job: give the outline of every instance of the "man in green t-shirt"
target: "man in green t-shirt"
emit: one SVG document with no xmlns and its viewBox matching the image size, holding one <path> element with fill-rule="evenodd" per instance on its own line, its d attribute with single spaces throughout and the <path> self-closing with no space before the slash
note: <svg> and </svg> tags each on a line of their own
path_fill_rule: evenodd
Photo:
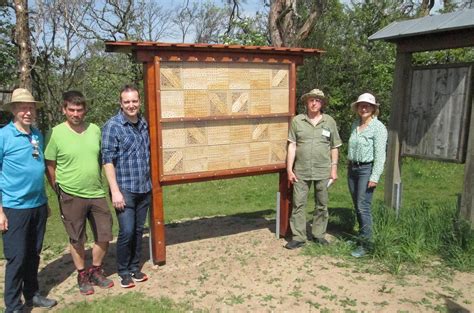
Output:
<svg viewBox="0 0 474 313">
<path fill-rule="evenodd" d="M 62 111 L 66 118 L 65 122 L 58 125 L 53 128 L 46 145 L 45 154 L 47 169 L 46 173 L 49 182 L 58 195 L 61 217 L 70 241 L 70 252 L 75 266 L 78 272 L 78 284 L 80 292 L 85 295 L 94 294 L 93 285 L 108 289 L 114 285 L 113 281 L 105 277 L 102 267 L 102 262 L 108 248 L 108 244 L 112 239 L 112 217 L 106 200 L 102 182 L 100 160 L 100 151 L 101 135 L 100 128 L 94 124 L 85 122 L 86 104 L 84 96 L 79 91 L 68 91 L 63 94 L 63 102 Z M 86 220 L 89 220 L 95 242 L 92 251 L 92 266 L 86 269 L 85 262 Z"/>
<path fill-rule="evenodd" d="M 315 207 L 312 226 L 312 238 L 317 244 L 327 245 L 328 241 L 324 238 L 328 222 L 328 186 L 337 179 L 338 148 L 342 143 L 338 133 L 336 123 L 332 117 L 322 113 L 327 103 L 327 99 L 322 91 L 318 89 L 314 89 L 300 98 L 306 104 L 306 113 L 295 116 L 292 121 L 288 137 L 287 171 L 288 179 L 293 185 L 293 197 L 292 214 L 290 220 L 290 226 L 294 237 L 284 247 L 288 249 L 294 249 L 302 247 L 307 240 L 306 229 L 306 214 L 305 209 L 310 188 L 314 183 L 315 195 Z"/>
</svg>

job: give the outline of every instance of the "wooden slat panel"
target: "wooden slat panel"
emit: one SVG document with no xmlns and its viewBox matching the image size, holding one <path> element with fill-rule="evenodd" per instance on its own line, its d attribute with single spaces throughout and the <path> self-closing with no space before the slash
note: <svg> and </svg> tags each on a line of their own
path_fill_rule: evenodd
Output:
<svg viewBox="0 0 474 313">
<path fill-rule="evenodd" d="M 162 177 L 169 175 L 181 174 L 230 169 L 235 169 L 248 166 L 275 164 L 285 164 L 288 125 L 287 121 L 288 117 L 280 117 L 256 119 L 204 121 L 165 123 L 163 125 L 163 172 Z"/>
<path fill-rule="evenodd" d="M 469 67 L 452 67 L 454 68 L 436 66 L 432 68 L 417 69 L 413 71 L 411 87 L 411 97 L 405 117 L 404 130 L 404 137 L 402 154 L 433 159 L 448 160 L 462 162 L 465 138 L 463 129 L 467 128 L 465 115 L 466 109 L 466 98 L 469 87 L 468 83 Z"/>
</svg>

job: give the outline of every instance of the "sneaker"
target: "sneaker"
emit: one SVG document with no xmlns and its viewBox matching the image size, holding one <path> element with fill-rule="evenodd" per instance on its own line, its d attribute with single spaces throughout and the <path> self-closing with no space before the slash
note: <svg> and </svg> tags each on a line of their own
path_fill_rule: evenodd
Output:
<svg viewBox="0 0 474 313">
<path fill-rule="evenodd" d="M 299 248 L 305 245 L 305 242 L 293 240 L 289 241 L 284 247 L 291 250 Z"/>
<path fill-rule="evenodd" d="M 122 288 L 131 288 L 135 287 L 135 285 L 131 275 L 129 274 L 125 275 L 121 275 L 121 280 L 120 284 Z"/>
<path fill-rule="evenodd" d="M 351 252 L 351 254 L 353 257 L 360 258 L 366 255 L 367 253 L 366 249 L 362 246 L 358 246 L 355 250 Z"/>
<path fill-rule="evenodd" d="M 148 280 L 148 276 L 144 273 L 139 271 L 135 272 L 134 271 L 131 275 L 134 281 L 141 282 L 147 281 Z"/>
<path fill-rule="evenodd" d="M 101 266 L 97 267 L 95 266 L 91 266 L 93 267 L 89 268 L 90 281 L 93 285 L 98 286 L 101 288 L 110 288 L 114 286 L 114 282 L 111 280 L 105 277 L 104 272 Z"/>
<path fill-rule="evenodd" d="M 57 304 L 57 300 L 47 298 L 38 294 L 35 294 L 32 299 L 27 299 L 25 302 L 25 306 L 29 308 L 33 307 L 46 308 L 48 309 L 53 307 Z"/>
<path fill-rule="evenodd" d="M 81 294 L 86 295 L 90 295 L 94 293 L 94 291 L 93 287 L 90 282 L 89 278 L 89 274 L 88 271 L 84 270 L 84 271 L 79 272 L 77 278 L 79 289 Z"/>
</svg>

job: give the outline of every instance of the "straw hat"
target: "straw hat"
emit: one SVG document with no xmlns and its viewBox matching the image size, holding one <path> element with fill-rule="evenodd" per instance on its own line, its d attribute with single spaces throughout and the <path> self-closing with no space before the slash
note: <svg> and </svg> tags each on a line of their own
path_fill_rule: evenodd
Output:
<svg viewBox="0 0 474 313">
<path fill-rule="evenodd" d="M 354 110 L 356 110 L 357 104 L 360 103 L 365 102 L 363 103 L 368 103 L 377 107 L 381 106 L 379 105 L 381 104 L 377 103 L 375 98 L 372 94 L 368 93 L 363 93 L 365 94 L 361 94 L 356 101 L 351 104 L 351 108 Z"/>
<path fill-rule="evenodd" d="M 35 101 L 33 96 L 32 95 L 27 89 L 22 88 L 18 88 L 13 91 L 11 98 L 11 101 L 5 104 L 4 105 L 2 109 L 5 110 L 11 110 L 11 105 L 17 103 L 35 103 L 36 105 L 36 109 L 43 107 L 43 103 L 39 101 Z"/>
<path fill-rule="evenodd" d="M 314 89 L 309 92 L 301 96 L 301 101 L 305 103 L 308 98 L 313 98 L 322 99 L 325 103 L 325 104 L 327 103 L 327 99 L 324 93 L 324 92 L 319 89 Z"/>
</svg>

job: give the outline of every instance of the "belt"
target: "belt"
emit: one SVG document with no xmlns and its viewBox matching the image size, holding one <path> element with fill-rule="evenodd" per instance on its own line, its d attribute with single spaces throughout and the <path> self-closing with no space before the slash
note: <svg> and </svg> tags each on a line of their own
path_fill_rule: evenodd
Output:
<svg viewBox="0 0 474 313">
<path fill-rule="evenodd" d="M 373 161 L 367 162 L 350 161 L 349 161 L 349 165 L 352 166 L 356 166 L 371 165 L 373 164 Z"/>
</svg>

